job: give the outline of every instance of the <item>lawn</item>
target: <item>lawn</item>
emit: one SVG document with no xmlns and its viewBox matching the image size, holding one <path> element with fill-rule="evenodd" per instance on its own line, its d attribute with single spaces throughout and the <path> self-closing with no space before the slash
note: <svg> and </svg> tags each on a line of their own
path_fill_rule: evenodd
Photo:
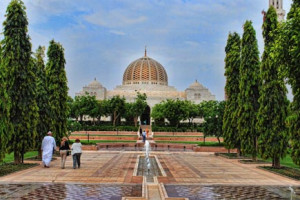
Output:
<svg viewBox="0 0 300 200">
<path fill-rule="evenodd" d="M 3 162 L 6 163 L 13 162 L 14 160 L 14 153 L 9 153 L 11 154 L 6 154 L 4 159 Z M 36 151 L 32 151 L 25 153 L 24 158 L 24 159 L 34 157 L 38 155 L 38 152 Z"/>
<path fill-rule="evenodd" d="M 280 162 L 282 166 L 293 167 L 291 168 L 296 168 L 300 169 L 300 166 L 293 163 L 291 156 L 289 154 L 283 159 L 281 159 L 281 162 Z M 268 159 L 268 161 L 273 161 L 270 159 Z"/>
<path fill-rule="evenodd" d="M 89 137 L 98 136 L 102 136 L 100 137 L 104 136 L 103 137 L 109 136 L 107 137 L 137 137 L 136 133 L 135 135 L 115 135 L 117 134 L 113 135 L 109 135 L 97 134 L 89 134 Z M 75 134 L 71 135 L 72 137 L 81 136 L 88 136 L 88 134 Z"/>
<path fill-rule="evenodd" d="M 80 140 L 81 144 L 86 145 L 90 144 L 90 145 L 94 144 L 94 145 L 98 143 L 136 143 L 136 140 L 89 140 L 89 143 L 88 140 Z M 70 140 L 70 142 L 71 144 L 75 142 L 75 140 Z"/>
<path fill-rule="evenodd" d="M 224 146 L 224 143 L 221 142 L 220 144 L 217 142 L 207 142 L 203 143 L 205 142 L 189 141 L 154 141 L 157 143 L 169 143 L 184 144 L 195 144 L 199 146 Z"/>
</svg>

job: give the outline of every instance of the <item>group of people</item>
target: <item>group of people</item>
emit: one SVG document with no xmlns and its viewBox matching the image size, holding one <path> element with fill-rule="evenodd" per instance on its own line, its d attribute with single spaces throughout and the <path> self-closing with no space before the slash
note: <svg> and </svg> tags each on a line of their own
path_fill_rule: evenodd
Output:
<svg viewBox="0 0 300 200">
<path fill-rule="evenodd" d="M 64 169 L 65 167 L 65 163 L 68 155 L 71 153 L 73 160 L 73 167 L 75 170 L 77 165 L 79 169 L 80 167 L 80 159 L 82 152 L 82 146 L 79 139 L 75 140 L 70 149 L 69 143 L 67 137 L 63 137 L 60 143 L 59 149 L 61 160 L 61 168 Z M 47 135 L 48 136 L 45 136 L 42 142 L 42 148 L 41 146 L 42 154 L 42 161 L 45 168 L 49 168 L 50 167 L 50 163 L 52 159 L 53 154 L 56 149 L 56 143 L 51 131 L 49 131 Z"/>
</svg>

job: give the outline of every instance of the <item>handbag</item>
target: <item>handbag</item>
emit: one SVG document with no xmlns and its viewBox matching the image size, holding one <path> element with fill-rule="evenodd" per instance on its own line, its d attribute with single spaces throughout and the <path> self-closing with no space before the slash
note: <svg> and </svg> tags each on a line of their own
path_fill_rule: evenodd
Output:
<svg viewBox="0 0 300 200">
<path fill-rule="evenodd" d="M 68 149 L 67 154 L 68 157 L 70 155 L 70 151 Z"/>
</svg>

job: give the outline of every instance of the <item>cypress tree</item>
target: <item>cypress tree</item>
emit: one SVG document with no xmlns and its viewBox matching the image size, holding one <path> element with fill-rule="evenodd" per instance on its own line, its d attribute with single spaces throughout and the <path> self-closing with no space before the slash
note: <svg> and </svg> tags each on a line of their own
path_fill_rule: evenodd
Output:
<svg viewBox="0 0 300 200">
<path fill-rule="evenodd" d="M 237 117 L 236 117 L 239 107 L 238 103 L 239 87 L 239 81 L 240 75 L 239 71 L 240 65 L 241 40 L 239 35 L 236 32 L 232 34 L 230 33 L 228 37 L 227 44 L 225 50 L 226 54 L 225 63 L 225 69 L 226 83 L 225 87 L 226 97 L 227 97 L 223 120 L 223 135 L 225 144 L 228 149 L 237 148 L 238 150 L 238 154 L 240 154 L 240 147 L 241 149 L 240 139 L 237 128 Z"/>
<path fill-rule="evenodd" d="M 251 154 L 254 161 L 256 160 L 257 154 L 257 141 L 258 135 L 256 129 L 257 119 L 257 115 L 259 107 L 258 99 L 259 97 L 259 90 L 260 80 L 259 76 L 260 72 L 259 67 L 260 64 L 259 59 L 259 54 L 256 37 L 256 34 L 251 21 L 246 21 L 243 27 L 244 31 L 242 39 L 241 55 L 240 76 L 239 86 L 240 92 L 238 98 L 239 103 L 238 118 L 238 130 L 240 135 L 241 143 L 241 149 L 243 153 Z"/>
<path fill-rule="evenodd" d="M 66 62 L 64 56 L 64 50 L 61 44 L 57 43 L 53 40 L 49 42 L 50 44 L 47 52 L 48 60 L 46 67 L 46 80 L 48 92 L 48 99 L 51 109 L 51 125 L 50 127 L 56 140 L 60 140 L 64 136 L 67 134 L 67 129 L 68 107 L 68 103 L 67 105 L 68 97 L 68 92 L 67 79 L 65 69 L 65 64 Z"/>
<path fill-rule="evenodd" d="M 43 138 L 50 128 L 51 125 L 50 116 L 51 109 L 48 100 L 46 84 L 46 73 L 44 61 L 45 53 L 45 47 L 43 47 L 39 46 L 35 54 L 35 68 L 37 79 L 36 83 L 37 91 L 37 97 L 36 101 L 39 108 L 39 121 L 37 127 L 36 144 L 38 145 L 36 145 L 38 152 L 38 157 L 42 158 L 41 157 L 41 145 Z"/>
<path fill-rule="evenodd" d="M 7 151 L 7 149 L 6 149 L 9 137 L 10 132 L 8 128 L 9 128 L 10 123 L 9 122 L 9 111 L 10 107 L 9 98 L 7 94 L 5 76 L 6 70 L 2 66 L 2 53 L 1 42 L 0 44 L 0 83 L 1 87 L 0 92 L 0 162 L 2 161 Z"/>
<path fill-rule="evenodd" d="M 3 24 L 4 26 L 4 33 L 2 57 L 2 68 L 4 68 L 6 72 L 5 79 L 6 83 L 6 87 L 11 104 L 10 115 L 9 119 L 12 126 L 8 149 L 9 152 L 14 152 L 14 163 L 20 163 L 21 159 L 25 152 L 32 148 L 34 144 L 34 138 L 36 134 L 36 129 L 38 114 L 38 109 L 35 98 L 36 94 L 35 75 L 33 71 L 34 68 L 31 56 L 31 46 L 30 39 L 27 33 L 27 29 L 28 23 L 24 3 L 20 0 L 12 0 L 9 5 L 6 11 L 6 19 Z"/>
<path fill-rule="evenodd" d="M 282 52 L 284 56 L 283 60 L 285 61 L 286 68 L 286 73 L 288 81 L 291 86 L 293 95 L 293 101 L 290 105 L 291 114 L 288 118 L 288 122 L 290 135 L 290 140 L 292 149 L 291 156 L 293 160 L 296 164 L 300 165 L 300 103 L 300 70 L 299 66 L 300 58 L 300 49 L 299 45 L 300 41 L 300 34 L 299 36 L 300 28 L 300 0 L 294 0 L 292 5 L 291 10 L 288 15 L 288 20 L 285 26 L 285 30 L 282 31 L 280 44 L 285 47 Z M 280 47 L 279 45 L 276 46 Z"/>
<path fill-rule="evenodd" d="M 287 148 L 288 142 L 286 127 L 285 122 L 287 114 L 287 108 L 288 102 L 286 94 L 287 92 L 284 81 L 279 74 L 279 67 L 274 58 L 271 47 L 274 45 L 278 22 L 277 21 L 277 15 L 275 9 L 271 6 L 268 11 L 263 25 L 263 35 L 265 43 L 265 47 L 262 59 L 261 68 L 261 74 L 262 86 L 261 86 L 259 102 L 260 106 L 258 116 L 258 120 L 257 129 L 260 134 L 259 139 L 259 150 L 263 159 L 272 158 L 274 168 L 280 168 L 280 157 L 284 157 Z"/>
</svg>

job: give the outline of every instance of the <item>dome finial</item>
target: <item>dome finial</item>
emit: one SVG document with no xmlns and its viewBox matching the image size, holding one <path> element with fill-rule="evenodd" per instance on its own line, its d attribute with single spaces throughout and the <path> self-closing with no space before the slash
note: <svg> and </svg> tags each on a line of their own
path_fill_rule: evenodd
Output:
<svg viewBox="0 0 300 200">
<path fill-rule="evenodd" d="M 144 57 L 147 57 L 147 46 L 145 44 L 145 53 Z"/>
</svg>

